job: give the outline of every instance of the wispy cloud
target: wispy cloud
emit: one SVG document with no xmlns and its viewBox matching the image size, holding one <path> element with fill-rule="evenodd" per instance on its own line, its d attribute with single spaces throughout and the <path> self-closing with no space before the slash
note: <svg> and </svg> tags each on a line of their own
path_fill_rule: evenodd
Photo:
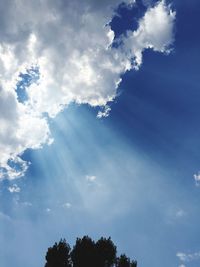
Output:
<svg viewBox="0 0 200 267">
<path fill-rule="evenodd" d="M 51 209 L 50 208 L 46 208 L 46 212 L 49 213 L 51 212 Z"/>
<path fill-rule="evenodd" d="M 193 175 L 194 181 L 195 179 L 195 184 L 196 186 L 200 186 L 200 172 L 198 172 L 198 173 Z"/>
<path fill-rule="evenodd" d="M 16 185 L 18 184 L 13 184 L 13 185 L 8 187 L 8 191 L 11 193 L 19 193 L 21 190 L 19 186 Z"/>
<path fill-rule="evenodd" d="M 97 118 L 108 117 L 110 113 L 111 109 L 107 104 L 104 108 L 103 106 L 103 110 L 100 110 L 97 115 Z"/>
<path fill-rule="evenodd" d="M 97 177 L 93 175 L 86 175 L 86 180 L 90 182 L 92 182 L 96 181 Z"/>
<path fill-rule="evenodd" d="M 3 212 L 0 211 L 0 221 L 1 219 L 4 220 L 11 221 L 10 215 L 9 217 L 8 215 L 3 213 Z"/>
<path fill-rule="evenodd" d="M 177 210 L 176 214 L 175 214 L 177 218 L 181 218 L 185 216 L 186 216 L 187 213 L 182 209 L 178 209 L 180 210 Z"/>
<path fill-rule="evenodd" d="M 71 203 L 67 202 L 63 204 L 62 207 L 67 208 L 71 208 L 72 204 L 71 206 Z"/>
<path fill-rule="evenodd" d="M 197 260 L 200 260 L 200 252 L 191 253 L 187 253 L 179 252 L 175 255 L 179 258 L 180 261 L 185 262 L 189 262 Z"/>
</svg>

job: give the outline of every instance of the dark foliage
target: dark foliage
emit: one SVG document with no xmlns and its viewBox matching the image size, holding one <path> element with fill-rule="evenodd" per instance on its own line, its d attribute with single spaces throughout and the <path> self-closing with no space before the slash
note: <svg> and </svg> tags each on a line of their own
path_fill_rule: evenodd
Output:
<svg viewBox="0 0 200 267">
<path fill-rule="evenodd" d="M 102 237 L 102 238 L 97 241 L 96 244 L 96 266 L 99 267 L 111 267 L 115 263 L 116 257 L 116 251 L 117 253 L 116 247 L 113 243 L 111 239 L 112 238 L 108 238 L 108 239 Z"/>
<path fill-rule="evenodd" d="M 137 262 L 133 261 L 131 262 L 129 258 L 124 254 L 117 258 L 117 251 L 116 247 L 110 238 L 107 239 L 102 237 L 95 243 L 89 236 L 84 236 L 83 238 L 77 238 L 76 243 L 71 251 L 69 244 L 65 242 L 67 241 L 61 239 L 60 243 L 55 243 L 53 247 L 48 248 L 46 256 L 46 262 L 45 267 L 137 267 Z"/>
<path fill-rule="evenodd" d="M 86 236 L 82 238 L 83 239 L 77 238 L 76 243 L 71 253 L 71 258 L 73 263 L 73 267 L 91 267 L 95 266 L 96 258 L 95 243 L 92 239 L 87 236 Z"/>
<path fill-rule="evenodd" d="M 48 250 L 46 256 L 46 261 L 45 267 L 71 267 L 70 249 L 70 247 L 68 243 L 66 243 L 65 239 L 63 240 L 61 239 L 59 243 L 55 243 L 53 247 L 48 248 Z"/>
<path fill-rule="evenodd" d="M 123 253 L 118 259 L 117 257 L 116 266 L 117 267 L 137 267 L 137 263 L 136 261 L 132 261 L 131 263 L 130 258 L 126 257 L 125 253 L 124 255 Z"/>
</svg>

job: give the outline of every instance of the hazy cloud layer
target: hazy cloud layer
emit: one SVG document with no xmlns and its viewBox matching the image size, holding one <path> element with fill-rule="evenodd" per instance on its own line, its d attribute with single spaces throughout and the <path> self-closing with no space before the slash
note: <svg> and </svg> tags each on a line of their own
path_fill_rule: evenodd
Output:
<svg viewBox="0 0 200 267">
<path fill-rule="evenodd" d="M 140 20 L 138 29 L 133 32 L 129 31 L 120 38 L 121 44 L 117 49 L 113 47 L 114 32 L 110 28 L 109 24 L 120 1 L 114 0 L 94 1 L 90 0 L 82 1 L 46 0 L 42 1 L 4 0 L 0 3 L 0 123 L 0 165 L 1 169 L 0 177 L 6 177 L 13 179 L 24 174 L 28 166 L 20 157 L 27 148 L 34 149 L 40 148 L 45 144 L 50 144 L 53 140 L 50 133 L 48 122 L 48 117 L 54 117 L 70 103 L 87 104 L 101 107 L 98 117 L 108 116 L 110 109 L 108 104 L 115 99 L 122 75 L 129 69 L 138 69 L 142 63 L 142 52 L 147 48 L 162 52 L 168 52 L 173 41 L 173 27 L 175 15 L 166 4 L 164 0 L 153 7 L 149 7 L 144 17 Z M 39 68 L 39 78 L 37 82 L 27 83 L 27 71 L 32 68 Z M 20 74 L 24 74 L 24 81 L 26 85 L 22 90 L 26 97 L 26 101 L 20 101 L 20 96 L 18 90 L 18 85 L 21 80 Z M 135 1 L 126 1 L 130 6 Z"/>
</svg>

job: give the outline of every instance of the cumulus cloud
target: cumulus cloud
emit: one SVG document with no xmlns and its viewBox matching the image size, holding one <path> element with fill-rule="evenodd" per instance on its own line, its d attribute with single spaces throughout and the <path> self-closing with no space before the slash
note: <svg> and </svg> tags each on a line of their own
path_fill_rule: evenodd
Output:
<svg viewBox="0 0 200 267">
<path fill-rule="evenodd" d="M 85 104 L 95 107 L 101 107 L 97 117 L 107 117 L 110 111 L 109 103 L 115 99 L 122 75 L 130 69 L 138 69 L 142 63 L 142 52 L 148 48 L 161 52 L 168 52 L 173 40 L 173 26 L 175 14 L 163 0 L 159 2 L 153 7 L 149 6 L 145 15 L 139 22 L 139 28 L 134 32 L 129 31 L 120 38 L 121 45 L 116 47 L 112 45 L 115 35 L 109 24 L 121 0 L 112 0 L 96 1 L 90 0 L 82 1 L 46 0 L 42 1 L 8 0 L 2 0 L 0 4 L 0 123 L 0 177 L 12 179 L 22 176 L 28 167 L 28 163 L 22 160 L 21 156 L 26 149 L 39 149 L 45 144 L 49 144 L 53 141 L 49 128 L 48 119 L 54 117 L 70 103 Z M 38 68 L 39 76 L 37 82 L 27 82 L 27 74 L 34 68 Z M 23 101 L 20 99 L 19 88 L 26 96 Z M 126 0 L 126 4 L 130 7 L 136 1 Z M 23 88 L 18 86 L 24 82 Z"/>
<path fill-rule="evenodd" d="M 138 70 L 142 63 L 142 52 L 146 49 L 150 48 L 156 51 L 160 52 L 169 53 L 170 51 L 170 46 L 173 42 L 173 28 L 175 16 L 175 12 L 169 9 L 169 6 L 165 5 L 165 1 L 160 1 L 157 5 L 153 7 L 148 9 L 144 16 L 139 22 L 139 26 L 137 30 L 133 32 L 129 31 L 127 32 L 128 36 L 127 38 L 123 38 L 124 44 L 123 48 L 129 58 L 134 58 L 135 62 L 135 68 Z"/>
</svg>

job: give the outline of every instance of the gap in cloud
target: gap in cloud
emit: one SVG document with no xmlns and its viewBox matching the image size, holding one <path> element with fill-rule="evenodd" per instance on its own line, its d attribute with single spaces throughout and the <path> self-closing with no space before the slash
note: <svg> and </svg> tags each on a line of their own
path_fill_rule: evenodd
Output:
<svg viewBox="0 0 200 267">
<path fill-rule="evenodd" d="M 115 35 L 115 39 L 119 38 L 120 36 L 121 35 L 126 34 L 127 30 L 136 31 L 139 25 L 139 19 L 141 19 L 144 15 L 147 10 L 147 5 L 146 7 L 142 0 L 136 0 L 136 2 L 132 4 L 121 3 L 116 10 L 116 15 L 115 15 L 110 23 L 111 29 L 114 31 Z"/>
<path fill-rule="evenodd" d="M 15 171 L 16 172 L 20 172 L 20 174 L 23 170 L 23 163 L 22 162 L 24 161 L 18 161 L 14 159 L 9 159 L 7 163 L 9 167 Z"/>
<path fill-rule="evenodd" d="M 26 70 L 26 72 L 22 73 L 19 74 L 19 80 L 16 86 L 16 90 L 18 102 L 23 103 L 28 100 L 28 96 L 26 91 L 29 86 L 34 83 L 37 83 L 40 78 L 40 74 L 39 67 L 37 66 L 32 66 L 32 67 Z"/>
</svg>

